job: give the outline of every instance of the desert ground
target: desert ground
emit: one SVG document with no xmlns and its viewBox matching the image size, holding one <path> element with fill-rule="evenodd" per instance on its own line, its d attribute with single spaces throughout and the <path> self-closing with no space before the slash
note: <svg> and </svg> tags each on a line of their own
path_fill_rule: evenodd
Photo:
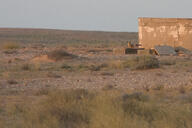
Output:
<svg viewBox="0 0 192 128">
<path fill-rule="evenodd" d="M 80 127 L 84 128 L 88 127 L 99 128 L 124 128 L 129 126 L 131 128 L 160 128 L 164 127 L 171 128 L 188 128 L 192 127 L 190 120 L 192 117 L 192 108 L 191 103 L 192 95 L 192 58 L 190 55 L 184 56 L 159 56 L 127 54 L 128 55 L 117 55 L 113 53 L 113 48 L 122 47 L 126 47 L 128 42 L 137 43 L 137 33 L 131 32 L 98 32 L 76 31 L 53 30 L 39 29 L 0 29 L 0 125 L 0 126 L 10 128 L 73 128 Z M 66 97 L 74 97 L 70 99 L 82 107 L 80 102 L 76 102 L 76 94 L 85 96 L 86 104 L 90 103 L 96 111 L 93 118 L 87 119 L 83 113 L 88 112 L 80 109 L 71 110 L 70 107 L 76 106 L 68 101 Z M 132 102 L 118 103 L 125 105 L 122 110 L 127 110 L 129 114 L 134 116 L 126 116 L 121 113 L 121 109 L 117 109 L 109 107 L 115 105 L 111 101 L 121 96 L 129 97 Z M 93 105 L 89 98 L 98 93 L 95 99 L 93 98 L 95 102 L 101 103 L 102 109 L 96 104 Z M 44 113 L 42 107 L 46 107 L 50 105 L 52 108 L 45 109 L 45 112 L 51 115 L 39 115 L 36 113 Z M 63 102 L 71 104 L 67 107 L 63 104 Z M 60 104 L 60 107 L 49 104 Z M 52 114 L 50 111 L 54 108 L 55 110 Z M 59 111 L 66 113 L 60 115 Z M 170 118 L 170 123 L 165 120 Z M 72 112 L 70 113 L 66 114 L 67 110 Z M 124 109 L 127 106 L 130 110 Z M 41 123 L 39 118 L 43 118 Z M 54 95 L 57 98 L 53 100 Z M 114 121 L 117 123 L 110 124 Z M 46 105 L 43 101 L 47 101 Z M 71 119 L 68 115 L 72 115 Z M 59 102 L 57 99 L 62 99 Z M 148 99 L 145 97 L 152 97 Z"/>
</svg>

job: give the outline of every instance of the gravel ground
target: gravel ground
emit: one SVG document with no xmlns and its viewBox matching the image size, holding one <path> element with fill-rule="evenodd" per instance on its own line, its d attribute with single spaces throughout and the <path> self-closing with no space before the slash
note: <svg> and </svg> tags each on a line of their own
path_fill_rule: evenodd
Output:
<svg viewBox="0 0 192 128">
<path fill-rule="evenodd" d="M 18 84 L 8 84 L 7 80 L 3 79 L 0 79 L 0 88 L 3 89 L 19 89 L 23 90 L 28 89 L 36 89 L 45 87 L 70 88 L 78 88 L 95 89 L 99 89 L 108 86 L 112 86 L 118 88 L 124 88 L 135 89 L 148 88 L 156 86 L 163 86 L 166 88 L 177 88 L 181 86 L 192 86 L 192 72 L 183 70 L 178 70 L 166 68 L 161 68 L 159 69 L 148 70 L 138 71 L 125 70 L 117 71 L 111 71 L 102 72 L 104 71 L 92 72 L 80 72 L 74 73 L 70 72 L 66 74 L 61 75 L 61 77 L 57 78 L 45 78 L 27 79 L 23 79 L 17 80 Z M 0 62 L 5 62 L 11 59 L 16 58 L 21 58 L 25 61 L 28 61 L 39 54 L 51 50 L 44 48 L 42 49 L 26 48 L 25 49 L 17 50 L 17 54 L 5 54 L 4 51 L 0 51 L 0 56 L 1 58 Z M 87 58 L 92 62 L 100 62 L 113 59 L 125 59 L 130 55 L 122 56 L 115 56 L 111 54 L 85 54 L 85 53 L 80 56 Z M 82 51 L 75 50 L 71 52 L 77 53 Z"/>
<path fill-rule="evenodd" d="M 163 86 L 166 88 L 177 88 L 181 86 L 188 86 L 192 85 L 192 73 L 190 72 L 180 72 L 174 73 L 176 72 L 167 71 L 156 69 L 148 71 L 121 71 L 113 74 L 105 75 L 105 73 L 93 73 L 75 74 L 71 74 L 65 75 L 60 78 L 44 78 L 25 80 L 20 80 L 19 79 L 18 84 L 12 84 L 14 85 L 7 84 L 7 80 L 0 80 L 1 88 L 11 88 L 28 89 L 32 89 L 46 87 L 70 88 L 76 88 L 95 89 L 99 89 L 108 86 L 112 86 L 118 88 L 139 89 L 141 89 L 147 87 Z"/>
</svg>

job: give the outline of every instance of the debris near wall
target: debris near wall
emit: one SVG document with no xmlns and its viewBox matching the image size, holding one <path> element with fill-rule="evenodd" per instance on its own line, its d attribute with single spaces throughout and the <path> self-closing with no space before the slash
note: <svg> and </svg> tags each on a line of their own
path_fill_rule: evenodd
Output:
<svg viewBox="0 0 192 128">
<path fill-rule="evenodd" d="M 156 45 L 154 48 L 155 51 L 157 55 L 162 56 L 173 56 L 177 55 L 177 54 L 174 48 L 170 46 L 166 45 Z"/>
<path fill-rule="evenodd" d="M 191 56 L 192 55 L 192 51 L 180 46 L 181 47 L 176 47 L 175 50 L 177 52 L 178 56 Z"/>
<path fill-rule="evenodd" d="M 154 47 L 154 48 L 142 50 L 138 51 L 138 54 L 141 55 L 148 55 L 152 54 L 150 55 L 166 56 L 192 56 L 192 51 L 188 49 L 184 48 L 180 46 L 175 48 L 171 46 L 165 45 L 157 45 L 155 46 Z"/>
</svg>

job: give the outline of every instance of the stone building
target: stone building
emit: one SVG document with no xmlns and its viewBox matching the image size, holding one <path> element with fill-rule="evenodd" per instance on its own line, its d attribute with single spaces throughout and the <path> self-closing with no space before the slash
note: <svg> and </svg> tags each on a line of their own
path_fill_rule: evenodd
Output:
<svg viewBox="0 0 192 128">
<path fill-rule="evenodd" d="M 155 45 L 168 45 L 174 47 L 182 46 L 184 48 L 192 50 L 192 19 L 188 18 L 140 18 L 138 19 L 139 27 L 139 43 L 141 43 L 142 47 L 146 48 L 147 49 L 154 48 Z"/>
</svg>

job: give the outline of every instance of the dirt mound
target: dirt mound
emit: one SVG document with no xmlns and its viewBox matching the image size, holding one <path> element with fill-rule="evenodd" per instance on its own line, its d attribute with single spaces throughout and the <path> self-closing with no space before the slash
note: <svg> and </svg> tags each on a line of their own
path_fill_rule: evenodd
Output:
<svg viewBox="0 0 192 128">
<path fill-rule="evenodd" d="M 78 57 L 74 55 L 69 53 L 62 50 L 57 50 L 50 52 L 45 55 L 43 55 L 36 57 L 32 59 L 32 62 L 55 62 L 60 61 L 66 59 L 71 59 L 76 58 Z"/>
<path fill-rule="evenodd" d="M 36 57 L 31 60 L 33 62 L 57 62 L 55 60 L 49 59 L 48 55 L 44 55 Z"/>
</svg>

